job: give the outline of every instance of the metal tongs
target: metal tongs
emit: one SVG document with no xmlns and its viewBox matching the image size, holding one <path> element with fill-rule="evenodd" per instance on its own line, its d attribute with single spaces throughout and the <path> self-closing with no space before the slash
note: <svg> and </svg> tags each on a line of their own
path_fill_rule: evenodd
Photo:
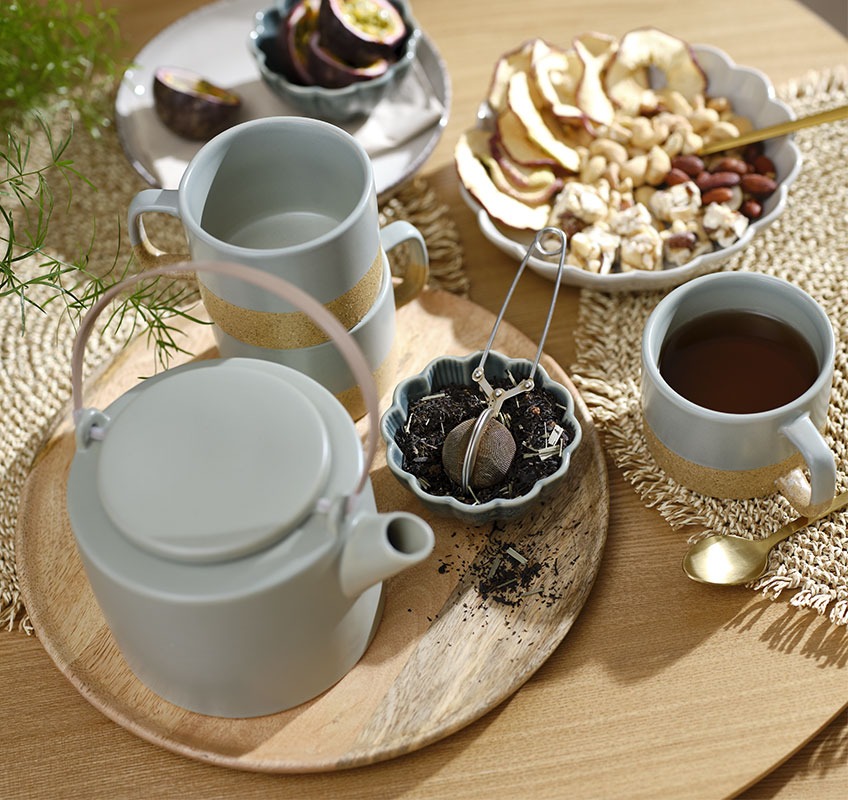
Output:
<svg viewBox="0 0 848 800">
<path fill-rule="evenodd" d="M 487 406 L 477 419 L 473 427 L 464 456 L 461 475 L 463 491 L 468 491 L 471 477 L 476 463 L 483 433 L 489 421 L 498 416 L 505 401 L 519 394 L 531 391 L 535 385 L 534 379 L 552 319 L 565 262 L 567 238 L 563 231 L 554 227 L 545 227 L 536 234 L 523 259 L 512 282 L 483 351 L 479 364 L 472 373 L 471 377 L 477 383 L 487 400 Z M 487 379 L 484 372 L 485 364 L 506 309 L 512 298 L 516 286 L 534 250 L 543 257 L 559 256 L 559 261 L 552 299 L 530 374 L 510 389 L 494 388 Z M 547 249 L 544 240 L 551 235 L 559 240 L 558 247 Z"/>
</svg>

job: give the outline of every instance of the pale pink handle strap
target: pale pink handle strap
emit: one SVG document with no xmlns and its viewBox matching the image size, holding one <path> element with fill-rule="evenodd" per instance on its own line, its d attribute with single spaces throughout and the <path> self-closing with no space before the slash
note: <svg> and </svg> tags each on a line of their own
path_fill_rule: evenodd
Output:
<svg viewBox="0 0 848 800">
<path fill-rule="evenodd" d="M 284 279 L 251 267 L 229 262 L 186 262 L 151 269 L 130 277 L 109 288 L 88 311 L 82 320 L 74 341 L 71 368 L 73 413 L 76 422 L 83 410 L 82 368 L 86 343 L 97 318 L 104 308 L 116 295 L 139 282 L 161 275 L 184 275 L 186 271 L 213 273 L 237 278 L 273 293 L 296 307 L 311 318 L 335 344 L 348 365 L 361 390 L 366 410 L 370 418 L 365 450 L 365 464 L 354 493 L 358 495 L 364 487 L 376 452 L 379 411 L 377 388 L 368 363 L 358 345 L 337 318 L 312 296 Z"/>
</svg>

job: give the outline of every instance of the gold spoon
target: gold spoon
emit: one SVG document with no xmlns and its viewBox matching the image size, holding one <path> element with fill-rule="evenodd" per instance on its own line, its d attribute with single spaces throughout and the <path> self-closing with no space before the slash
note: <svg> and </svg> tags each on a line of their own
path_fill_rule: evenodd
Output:
<svg viewBox="0 0 848 800">
<path fill-rule="evenodd" d="M 683 560 L 683 569 L 690 578 L 698 582 L 725 585 L 737 585 L 752 582 L 761 576 L 767 569 L 769 553 L 773 547 L 810 523 L 848 505 L 848 491 L 835 497 L 829 506 L 813 518 L 801 517 L 787 524 L 765 539 L 751 540 L 736 536 L 711 535 L 695 543 L 686 553 Z"/>
<path fill-rule="evenodd" d="M 835 108 L 793 120 L 783 122 L 743 134 L 739 136 L 714 142 L 704 146 L 699 151 L 699 155 L 707 155 L 731 149 L 786 134 L 804 128 L 848 118 L 848 105 L 843 105 Z"/>
</svg>

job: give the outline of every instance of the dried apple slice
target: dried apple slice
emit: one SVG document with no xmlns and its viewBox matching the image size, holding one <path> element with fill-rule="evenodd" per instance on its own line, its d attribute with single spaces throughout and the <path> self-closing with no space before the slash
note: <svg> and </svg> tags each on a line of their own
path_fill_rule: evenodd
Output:
<svg viewBox="0 0 848 800">
<path fill-rule="evenodd" d="M 460 181 L 469 193 L 487 212 L 492 218 L 516 229 L 538 230 L 546 226 L 551 207 L 547 202 L 536 206 L 530 206 L 501 191 L 495 184 L 483 164 L 474 154 L 467 134 L 462 134 L 458 140 L 454 153 L 456 167 Z"/>
<path fill-rule="evenodd" d="M 576 103 L 576 94 L 583 72 L 583 64 L 574 51 L 563 51 L 552 48 L 538 39 L 531 53 L 530 74 L 544 102 L 556 117 L 566 120 L 581 119 L 584 113 Z"/>
<path fill-rule="evenodd" d="M 517 200 L 530 206 L 537 206 L 541 204 L 550 202 L 562 186 L 562 182 L 555 178 L 550 183 L 532 187 L 524 187 L 516 186 L 490 151 L 488 135 L 479 131 L 468 131 L 467 135 L 469 147 L 477 159 L 483 164 L 495 186 L 504 193 Z"/>
<path fill-rule="evenodd" d="M 529 71 L 531 62 L 531 56 L 534 46 L 535 40 L 529 40 L 516 49 L 505 54 L 499 58 L 495 66 L 487 97 L 487 101 L 492 110 L 498 113 L 507 108 L 507 92 L 509 81 L 513 74 L 520 71 Z"/>
<path fill-rule="evenodd" d="M 550 155 L 563 167 L 570 172 L 578 172 L 580 165 L 580 157 L 576 150 L 558 138 L 548 126 L 534 102 L 531 93 L 527 73 L 517 72 L 510 79 L 507 94 L 508 105 L 523 125 L 529 138 Z"/>
<path fill-rule="evenodd" d="M 551 180 L 531 187 L 526 185 L 518 185 L 511 180 L 509 175 L 503 168 L 492 152 L 491 134 L 480 129 L 473 129 L 465 132 L 467 144 L 472 153 L 486 168 L 492 181 L 498 189 L 513 198 L 531 206 L 537 206 L 543 203 L 549 202 L 562 186 L 562 182 L 555 176 L 552 171 L 548 170 Z"/>
<path fill-rule="evenodd" d="M 602 74 L 619 46 L 614 38 L 602 34 L 590 33 L 576 38 L 574 42 L 574 51 L 582 64 L 582 75 L 576 91 L 576 104 L 592 122 L 605 125 L 610 125 L 614 121 L 615 108 L 605 91 L 602 80 Z"/>
<path fill-rule="evenodd" d="M 497 140 L 511 159 L 515 162 L 525 166 L 556 167 L 557 163 L 550 155 L 529 138 L 523 124 L 511 110 L 507 109 L 498 116 L 496 123 Z"/>
<path fill-rule="evenodd" d="M 645 28 L 628 32 L 622 38 L 617 51 L 607 68 L 604 82 L 609 98 L 626 112 L 636 113 L 657 108 L 658 98 L 649 83 L 649 68 L 655 68 L 665 73 L 666 89 L 678 92 L 689 101 L 706 91 L 706 77 L 686 42 L 655 28 Z"/>
<path fill-rule="evenodd" d="M 492 155 L 512 184 L 521 189 L 537 189 L 563 183 L 549 166 L 533 165 L 523 165 L 513 160 L 506 151 L 500 140 L 499 134 L 494 134 L 489 141 L 489 147 Z"/>
</svg>

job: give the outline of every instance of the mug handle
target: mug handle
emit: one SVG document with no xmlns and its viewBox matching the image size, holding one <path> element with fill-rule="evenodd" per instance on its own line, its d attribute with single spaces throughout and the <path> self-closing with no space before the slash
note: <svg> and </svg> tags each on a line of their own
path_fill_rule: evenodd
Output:
<svg viewBox="0 0 848 800">
<path fill-rule="evenodd" d="M 413 253 L 400 282 L 394 286 L 395 306 L 399 308 L 412 300 L 422 291 L 426 284 L 429 276 L 429 257 L 426 244 L 422 234 L 416 227 L 405 221 L 395 221 L 380 229 L 380 234 L 383 250 L 387 252 L 403 243 L 410 243 Z"/>
<path fill-rule="evenodd" d="M 786 475 L 777 479 L 776 484 L 778 489 L 800 514 L 811 518 L 828 506 L 835 496 L 836 480 L 836 469 L 834 456 L 823 437 L 810 418 L 809 413 L 805 413 L 780 428 L 781 433 L 789 439 L 802 455 L 810 475 L 809 481 L 801 468 L 796 468 Z"/>
<path fill-rule="evenodd" d="M 367 482 L 371 465 L 376 454 L 379 416 L 379 399 L 377 387 L 370 366 L 358 344 L 337 318 L 310 294 L 284 279 L 255 268 L 231 262 L 208 261 L 166 265 L 133 275 L 109 287 L 89 309 L 81 320 L 74 340 L 71 361 L 71 382 L 73 417 L 78 448 L 85 448 L 92 439 L 102 439 L 108 418 L 101 410 L 83 407 L 83 365 L 86 343 L 97 318 L 103 310 L 118 294 L 141 281 L 164 275 L 173 277 L 188 273 L 213 273 L 245 281 L 280 297 L 298 308 L 315 322 L 335 345 L 347 363 L 360 388 L 369 420 L 363 467 L 354 491 L 348 498 L 346 510 L 350 511 Z"/>
<path fill-rule="evenodd" d="M 178 190 L 158 189 L 141 190 L 132 200 L 128 210 L 128 227 L 130 243 L 136 258 L 144 271 L 171 264 L 190 261 L 189 253 L 176 254 L 168 253 L 157 248 L 148 238 L 143 224 L 142 215 L 148 212 L 160 212 L 179 218 L 178 198 L 179 194 Z M 175 277 L 185 277 L 184 273 Z"/>
</svg>

